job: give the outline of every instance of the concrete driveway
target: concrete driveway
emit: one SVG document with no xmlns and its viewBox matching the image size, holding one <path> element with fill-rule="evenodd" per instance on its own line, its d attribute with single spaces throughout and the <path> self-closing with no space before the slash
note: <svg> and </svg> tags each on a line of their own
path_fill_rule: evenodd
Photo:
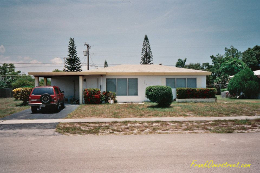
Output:
<svg viewBox="0 0 260 173">
<path fill-rule="evenodd" d="M 47 112 L 38 111 L 37 113 L 32 113 L 30 109 L 25 110 L 0 119 L 1 120 L 26 120 L 31 119 L 29 120 L 40 119 L 61 119 L 65 118 L 68 114 L 75 110 L 79 105 L 72 105 L 68 104 L 64 106 L 66 107 L 65 108 L 56 113 L 51 111 Z M 0 126 L 0 130 L 6 130 L 25 129 L 55 129 L 58 123 L 48 123 L 44 124 L 35 123 L 31 124 L 6 124 L 8 125 L 1 124 Z"/>
</svg>

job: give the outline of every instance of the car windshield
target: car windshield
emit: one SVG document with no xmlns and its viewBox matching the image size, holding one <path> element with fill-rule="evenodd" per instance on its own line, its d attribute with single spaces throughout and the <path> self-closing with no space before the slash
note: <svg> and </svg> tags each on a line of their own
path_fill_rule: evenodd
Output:
<svg viewBox="0 0 260 173">
<path fill-rule="evenodd" d="M 32 95 L 41 95 L 46 93 L 52 95 L 54 94 L 53 88 L 34 88 L 33 93 L 32 91 Z"/>
</svg>

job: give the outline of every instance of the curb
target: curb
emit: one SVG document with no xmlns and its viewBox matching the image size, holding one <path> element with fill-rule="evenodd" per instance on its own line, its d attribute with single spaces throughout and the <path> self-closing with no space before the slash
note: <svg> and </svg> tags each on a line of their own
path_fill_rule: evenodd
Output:
<svg viewBox="0 0 260 173">
<path fill-rule="evenodd" d="M 85 123 L 104 122 L 115 122 L 134 121 L 138 121 L 142 122 L 151 121 L 149 122 L 161 121 L 165 122 L 170 121 L 207 121 L 226 120 L 249 120 L 260 119 L 260 116 L 240 116 L 236 117 L 170 117 L 150 118 L 97 118 L 77 119 L 45 119 L 25 120 L 0 120 L 0 125 L 5 124 L 32 124 L 57 123 Z"/>
</svg>

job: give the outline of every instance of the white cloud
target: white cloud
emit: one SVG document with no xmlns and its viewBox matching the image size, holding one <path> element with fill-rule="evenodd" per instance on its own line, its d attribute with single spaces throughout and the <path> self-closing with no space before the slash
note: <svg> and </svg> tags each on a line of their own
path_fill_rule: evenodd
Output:
<svg viewBox="0 0 260 173">
<path fill-rule="evenodd" d="M 43 63 L 37 60 L 33 60 L 29 62 L 32 63 Z"/>
<path fill-rule="evenodd" d="M 62 64 L 63 62 L 63 61 L 60 57 L 56 57 L 52 59 L 51 62 L 55 64 Z"/>
<path fill-rule="evenodd" d="M 0 53 L 4 53 L 5 52 L 5 48 L 2 44 L 0 47 Z"/>
</svg>

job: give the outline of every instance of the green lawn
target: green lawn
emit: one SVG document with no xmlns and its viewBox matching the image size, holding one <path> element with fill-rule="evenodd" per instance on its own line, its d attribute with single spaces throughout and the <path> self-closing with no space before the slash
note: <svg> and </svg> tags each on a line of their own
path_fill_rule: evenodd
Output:
<svg viewBox="0 0 260 173">
<path fill-rule="evenodd" d="M 2 118 L 6 116 L 10 115 L 14 113 L 19 112 L 26 109 L 31 108 L 28 106 L 20 106 L 22 102 L 23 101 L 15 101 L 15 99 L 13 98 L 0 98 L 0 118 Z"/>
<path fill-rule="evenodd" d="M 120 118 L 143 117 L 168 117 L 191 116 L 210 116 L 214 117 L 229 116 L 251 116 L 260 115 L 260 99 L 256 100 L 243 99 L 223 99 L 218 96 L 218 101 L 215 103 L 179 103 L 173 102 L 169 108 L 157 108 L 155 103 L 133 104 L 111 104 L 89 105 L 80 105 L 73 113 L 69 114 L 67 118 L 86 118 L 90 117 L 111 118 Z"/>
</svg>

